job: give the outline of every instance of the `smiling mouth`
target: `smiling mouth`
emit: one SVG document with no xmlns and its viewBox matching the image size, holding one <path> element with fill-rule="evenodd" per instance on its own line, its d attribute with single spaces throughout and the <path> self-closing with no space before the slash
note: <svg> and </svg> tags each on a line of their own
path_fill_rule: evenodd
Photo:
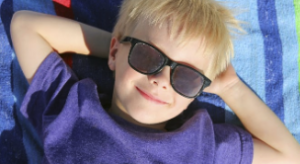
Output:
<svg viewBox="0 0 300 164">
<path fill-rule="evenodd" d="M 154 97 L 144 92 L 140 89 L 137 87 L 136 88 L 143 97 L 148 100 L 155 103 L 160 105 L 164 105 L 167 104 L 167 103 L 158 99 L 157 99 Z"/>
</svg>

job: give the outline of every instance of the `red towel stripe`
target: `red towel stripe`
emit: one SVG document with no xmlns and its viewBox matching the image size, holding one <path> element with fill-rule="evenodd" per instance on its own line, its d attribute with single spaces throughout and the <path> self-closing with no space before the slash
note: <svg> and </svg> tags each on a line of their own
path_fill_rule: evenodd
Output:
<svg viewBox="0 0 300 164">
<path fill-rule="evenodd" d="M 71 0 L 53 0 L 54 4 L 55 2 L 64 6 L 68 8 L 72 7 L 71 6 Z"/>
</svg>

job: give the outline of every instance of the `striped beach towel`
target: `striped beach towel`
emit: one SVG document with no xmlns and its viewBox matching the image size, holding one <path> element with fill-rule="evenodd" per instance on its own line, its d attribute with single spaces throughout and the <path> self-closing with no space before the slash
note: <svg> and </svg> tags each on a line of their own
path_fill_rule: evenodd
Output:
<svg viewBox="0 0 300 164">
<path fill-rule="evenodd" d="M 300 0 L 256 0 L 252 1 L 244 0 L 229 0 L 224 4 L 240 12 L 236 17 L 246 23 L 242 25 L 248 34 L 236 38 L 235 43 L 235 57 L 232 62 L 240 78 L 271 108 L 284 123 L 296 139 L 300 142 L 300 51 L 299 47 L 300 39 Z M 39 163 L 43 154 L 42 145 L 29 123 L 22 116 L 19 111 L 20 105 L 28 86 L 15 56 L 12 46 L 10 36 L 10 23 L 13 13 L 20 10 L 29 10 L 66 17 L 72 19 L 109 31 L 111 31 L 116 20 L 121 0 L 90 0 L 88 1 L 78 0 L 0 0 L 0 102 L 0 164 L 17 163 Z M 102 99 L 110 101 L 113 84 L 113 79 L 109 70 L 105 59 L 99 59 L 78 55 L 65 55 L 65 60 L 80 78 L 91 77 L 99 86 L 99 91 L 107 93 L 107 97 L 102 97 Z M 206 93 L 204 93 L 191 104 L 189 108 L 196 108 L 203 107 L 207 108 L 214 122 L 225 122 L 240 125 L 238 119 L 230 109 L 218 96 Z"/>
</svg>

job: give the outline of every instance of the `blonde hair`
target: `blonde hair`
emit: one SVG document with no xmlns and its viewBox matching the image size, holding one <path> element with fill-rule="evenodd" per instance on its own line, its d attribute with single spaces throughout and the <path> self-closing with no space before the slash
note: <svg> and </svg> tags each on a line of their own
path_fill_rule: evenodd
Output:
<svg viewBox="0 0 300 164">
<path fill-rule="evenodd" d="M 204 54 L 212 55 L 212 59 L 205 74 L 212 79 L 225 70 L 234 54 L 232 39 L 232 32 L 237 31 L 244 32 L 240 26 L 240 22 L 234 18 L 232 11 L 224 7 L 218 2 L 214 0 L 124 0 L 120 10 L 118 20 L 113 31 L 113 36 L 120 40 L 125 36 L 130 35 L 141 20 L 148 21 L 150 25 L 156 25 L 160 26 L 165 22 L 172 23 L 169 30 L 170 34 L 170 37 L 178 36 L 179 32 L 181 33 L 181 42 L 185 42 L 189 39 L 199 38 L 201 37 L 205 40 Z"/>
</svg>

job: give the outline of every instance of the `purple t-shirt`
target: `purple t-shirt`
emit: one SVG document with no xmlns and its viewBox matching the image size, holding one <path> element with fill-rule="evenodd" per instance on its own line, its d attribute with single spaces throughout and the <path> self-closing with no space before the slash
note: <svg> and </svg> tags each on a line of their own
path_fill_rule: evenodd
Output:
<svg viewBox="0 0 300 164">
<path fill-rule="evenodd" d="M 176 130 L 165 132 L 137 126 L 126 121 L 119 117 L 107 113 L 103 108 L 100 102 L 96 84 L 90 79 L 79 80 L 76 76 L 56 52 L 52 52 L 41 65 L 37 71 L 27 92 L 22 105 L 21 111 L 25 117 L 29 119 L 42 139 L 44 148 L 44 154 L 43 163 L 57 164 L 62 163 L 78 164 L 89 163 L 135 163 L 139 164 L 156 163 L 173 163 L 222 164 L 248 164 L 252 163 L 253 153 L 253 143 L 251 135 L 245 131 L 235 126 L 224 124 L 213 124 L 206 110 L 197 110 L 194 115 Z"/>
</svg>

